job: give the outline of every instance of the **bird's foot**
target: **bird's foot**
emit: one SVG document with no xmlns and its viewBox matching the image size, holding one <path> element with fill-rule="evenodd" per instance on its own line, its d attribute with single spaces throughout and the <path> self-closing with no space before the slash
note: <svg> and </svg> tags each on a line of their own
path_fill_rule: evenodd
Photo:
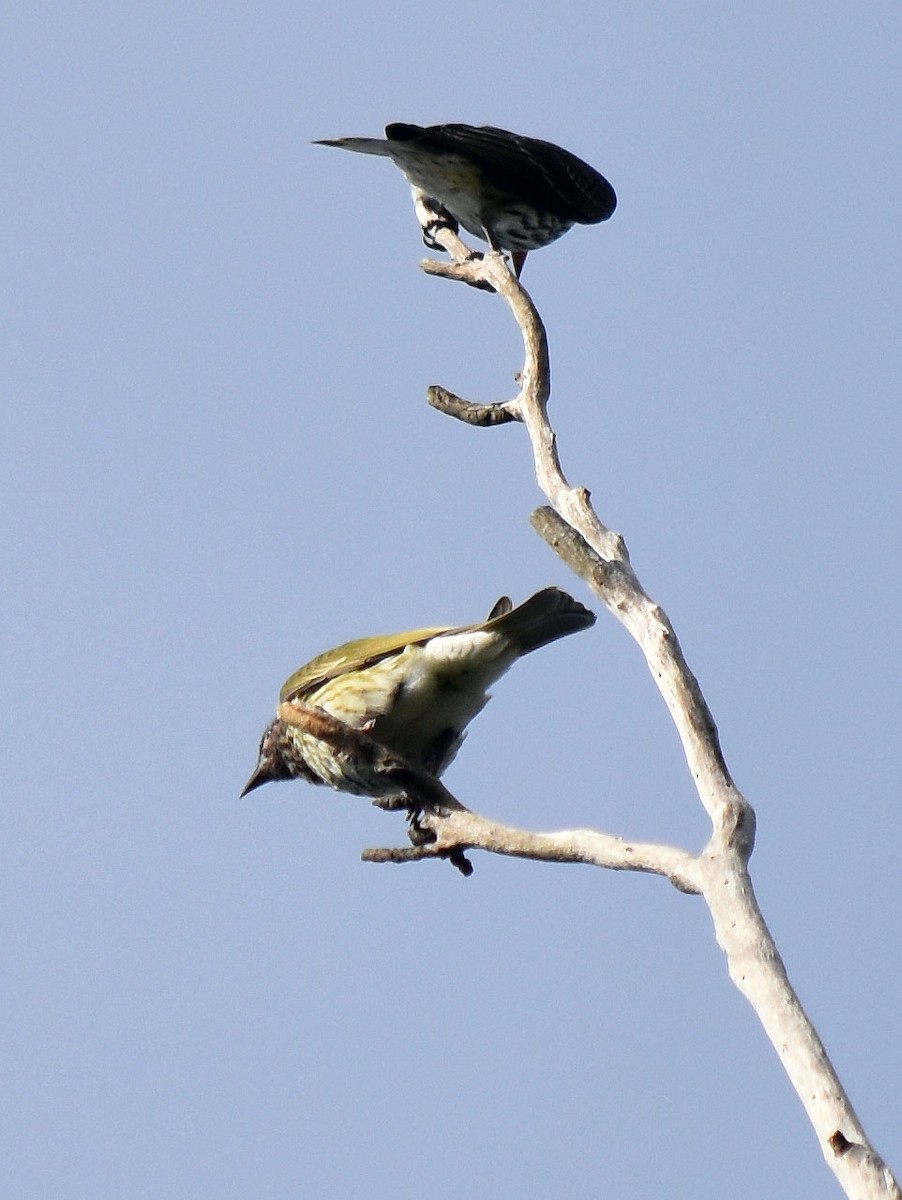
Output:
<svg viewBox="0 0 902 1200">
<path fill-rule="evenodd" d="M 467 280 L 468 286 L 491 293 L 495 293 L 496 289 L 489 283 L 483 280 Z M 485 260 L 486 256 L 483 252 L 476 250 L 471 250 L 467 257 L 467 262 L 480 262 Z"/>
<path fill-rule="evenodd" d="M 438 235 L 445 230 L 457 236 L 459 232 L 459 223 L 446 209 L 429 196 L 425 202 L 427 207 L 428 217 L 421 225 L 422 236 L 425 246 L 432 251 L 437 251 L 445 249 L 438 239 Z"/>
<path fill-rule="evenodd" d="M 430 845 L 437 840 L 437 835 L 434 829 L 425 822 L 423 810 L 417 809 L 408 809 L 408 833 L 411 843 L 415 848 Z M 455 847 L 448 850 L 439 852 L 439 856 L 447 860 L 467 878 L 473 873 L 473 866 L 460 848 Z M 451 814 L 448 810 L 431 809 L 430 816 L 446 817 Z"/>
<path fill-rule="evenodd" d="M 403 792 L 394 794 L 376 797 L 372 801 L 373 806 L 388 812 L 405 810 L 410 811 L 410 800 Z"/>
</svg>

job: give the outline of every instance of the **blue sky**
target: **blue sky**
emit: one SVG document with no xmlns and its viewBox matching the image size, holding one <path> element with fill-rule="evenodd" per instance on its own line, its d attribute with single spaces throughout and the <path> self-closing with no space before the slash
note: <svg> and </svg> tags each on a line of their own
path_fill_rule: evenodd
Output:
<svg viewBox="0 0 902 1200">
<path fill-rule="evenodd" d="M 362 847 L 403 842 L 403 823 L 357 799 L 293 783 L 238 797 L 284 678 L 311 655 L 352 636 L 481 617 L 503 591 L 518 599 L 551 582 L 589 598 L 527 526 L 537 495 L 522 429 L 467 430 L 426 408 L 430 382 L 485 400 L 510 395 L 519 339 L 499 301 L 419 272 L 422 249 L 403 180 L 390 164 L 310 146 L 311 138 L 379 133 L 386 120 L 488 122 L 559 142 L 603 170 L 619 192 L 615 218 L 530 256 L 523 279 L 548 323 L 553 369 L 552 413 L 569 478 L 590 487 L 603 520 L 623 532 L 644 586 L 667 608 L 714 713 L 731 770 L 759 814 L 755 887 L 788 969 L 878 1150 L 900 1168 L 900 734 L 896 608 L 900 587 L 900 10 L 897 4 L 458 4 L 453 11 L 400 3 L 389 12 L 342 1 L 316 11 L 285 4 L 13 5 L 2 19 L 2 375 L 3 779 L 3 1157 L 9 1197 L 415 1197 L 837 1195 L 800 1108 L 754 1016 L 729 983 L 702 904 L 654 879 L 477 857 L 469 881 L 441 863 L 392 869 L 359 862 Z M 471 808 L 534 828 L 582 826 L 699 848 L 707 831 L 673 732 L 637 649 L 604 613 L 593 631 L 531 655 L 501 682 L 445 781 Z"/>
</svg>

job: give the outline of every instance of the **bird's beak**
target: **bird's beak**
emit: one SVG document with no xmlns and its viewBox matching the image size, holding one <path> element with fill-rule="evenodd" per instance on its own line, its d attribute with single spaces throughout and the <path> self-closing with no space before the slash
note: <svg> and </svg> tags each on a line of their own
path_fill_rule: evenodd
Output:
<svg viewBox="0 0 902 1200">
<path fill-rule="evenodd" d="M 249 793 L 269 781 L 271 776 L 263 764 L 259 763 L 256 768 L 240 793 L 239 798 L 243 798 Z"/>
</svg>

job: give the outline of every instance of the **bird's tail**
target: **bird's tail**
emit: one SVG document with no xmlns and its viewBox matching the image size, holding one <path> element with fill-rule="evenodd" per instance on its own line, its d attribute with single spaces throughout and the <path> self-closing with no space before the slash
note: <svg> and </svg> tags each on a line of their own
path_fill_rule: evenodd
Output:
<svg viewBox="0 0 902 1200">
<path fill-rule="evenodd" d="M 346 138 L 315 140 L 313 144 L 335 147 L 361 153 L 390 157 L 389 143 L 385 139 L 373 138 L 348 137 Z"/>
<path fill-rule="evenodd" d="M 509 637 L 518 648 L 520 655 L 524 655 L 553 641 L 593 625 L 596 619 L 595 614 L 567 593 L 555 587 L 549 587 L 538 592 L 514 609 L 508 597 L 502 597 L 492 609 L 485 628 Z"/>
</svg>

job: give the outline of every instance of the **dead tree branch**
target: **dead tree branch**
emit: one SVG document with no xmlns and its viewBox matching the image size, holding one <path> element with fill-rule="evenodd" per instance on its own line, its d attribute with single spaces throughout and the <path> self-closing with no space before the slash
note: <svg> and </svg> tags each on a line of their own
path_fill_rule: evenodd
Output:
<svg viewBox="0 0 902 1200">
<path fill-rule="evenodd" d="M 454 802 L 440 806 L 428 803 L 434 781 L 411 780 L 409 764 L 401 770 L 413 788 L 414 804 L 420 786 L 425 801 L 417 828 L 421 842 L 406 850 L 369 850 L 363 856 L 371 861 L 410 861 L 473 849 L 556 862 L 579 862 L 614 869 L 638 870 L 664 875 L 680 890 L 703 895 L 733 982 L 754 1008 L 808 1115 L 825 1158 L 847 1196 L 867 1200 L 902 1197 L 892 1173 L 871 1146 L 821 1042 L 790 983 L 784 965 L 756 901 L 748 866 L 754 843 L 754 810 L 733 783 L 721 750 L 715 722 L 665 611 L 646 594 L 633 570 L 623 537 L 602 524 L 584 487 L 570 485 L 564 474 L 547 414 L 550 375 L 546 334 L 537 310 L 499 253 L 475 256 L 420 196 L 415 199 L 420 222 L 453 261 L 424 260 L 424 271 L 497 292 L 509 306 L 523 337 L 524 357 L 515 398 L 495 404 L 472 403 L 439 386 L 428 389 L 429 404 L 448 415 L 481 427 L 518 420 L 528 432 L 538 484 L 549 504 L 533 513 L 532 523 L 544 540 L 587 585 L 636 640 L 675 724 L 698 795 L 713 825 L 709 841 L 697 856 L 668 846 L 630 844 L 610 835 L 587 830 L 535 834 L 490 821 Z"/>
</svg>

